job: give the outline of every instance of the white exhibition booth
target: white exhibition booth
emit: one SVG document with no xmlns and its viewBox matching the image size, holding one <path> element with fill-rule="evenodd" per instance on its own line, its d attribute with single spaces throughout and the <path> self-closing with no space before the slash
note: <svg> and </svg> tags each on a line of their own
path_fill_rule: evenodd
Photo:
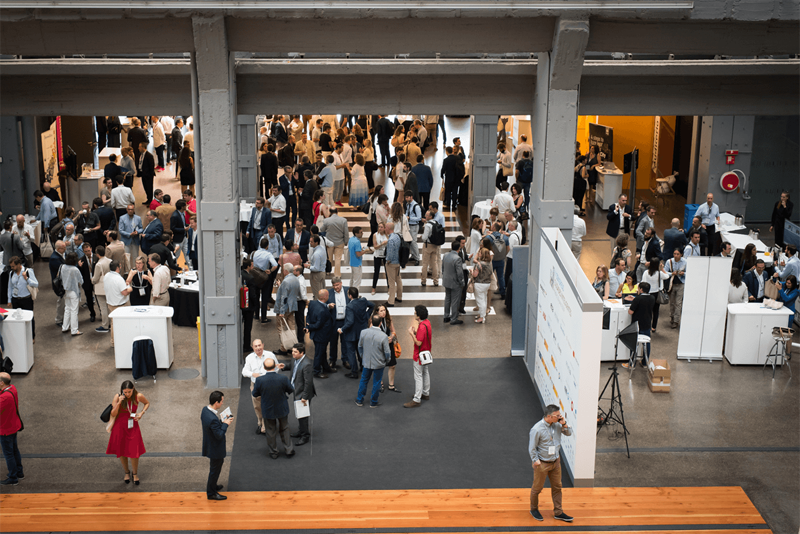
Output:
<svg viewBox="0 0 800 534">
<path fill-rule="evenodd" d="M 769 353 L 775 342 L 772 333 L 774 327 L 786 327 L 788 323 L 788 317 L 792 315 L 791 311 L 784 307 L 777 310 L 765 307 L 762 303 L 751 303 L 727 304 L 728 320 L 724 355 L 731 365 L 763 365 Z"/>
<path fill-rule="evenodd" d="M 538 291 L 536 347 L 527 347 L 526 359 L 534 358 L 533 378 L 536 391 L 544 405 L 559 405 L 567 422 L 573 429 L 572 436 L 562 436 L 562 454 L 577 486 L 585 485 L 594 479 L 603 307 L 602 301 L 594 290 L 571 251 L 570 243 L 557 228 L 544 228 L 540 247 Z"/>
<path fill-rule="evenodd" d="M 0 322 L 0 334 L 4 341 L 5 350 L 3 354 L 12 361 L 14 365 L 12 373 L 28 373 L 33 365 L 34 361 L 32 330 L 33 311 L 19 309 L 9 310 L 4 320 Z"/>
<path fill-rule="evenodd" d="M 150 337 L 153 342 L 158 369 L 168 369 L 174 361 L 173 351 L 172 318 L 174 311 L 172 307 L 166 306 L 127 306 L 118 308 L 108 315 L 113 321 L 113 330 L 116 369 L 132 369 L 132 348 L 136 337 L 143 336 Z"/>
<path fill-rule="evenodd" d="M 733 259 L 720 257 L 687 257 L 687 262 L 677 355 L 678 359 L 686 359 L 721 360 L 730 282 L 730 276 Z"/>
</svg>

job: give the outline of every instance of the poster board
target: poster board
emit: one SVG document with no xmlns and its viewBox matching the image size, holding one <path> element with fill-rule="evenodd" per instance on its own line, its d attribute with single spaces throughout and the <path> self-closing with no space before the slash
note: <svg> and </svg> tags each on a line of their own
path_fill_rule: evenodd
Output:
<svg viewBox="0 0 800 534">
<path fill-rule="evenodd" d="M 727 298 L 730 275 L 733 259 L 718 257 L 695 257 L 686 257 L 687 265 L 677 355 L 678 359 L 687 359 L 722 360 L 724 328 L 728 302 Z"/>
<path fill-rule="evenodd" d="M 599 147 L 599 152 L 603 153 L 605 161 L 613 161 L 613 128 L 593 123 L 589 123 L 589 145 L 595 145 Z"/>
<path fill-rule="evenodd" d="M 562 437 L 562 456 L 576 485 L 589 485 L 594 477 L 596 441 L 596 420 L 598 403 L 603 304 L 571 252 L 570 244 L 557 228 L 544 228 L 541 237 L 539 262 L 538 299 L 536 304 L 537 328 L 533 377 L 537 393 L 544 405 L 559 405 L 567 422 L 573 429 L 573 435 Z"/>
</svg>

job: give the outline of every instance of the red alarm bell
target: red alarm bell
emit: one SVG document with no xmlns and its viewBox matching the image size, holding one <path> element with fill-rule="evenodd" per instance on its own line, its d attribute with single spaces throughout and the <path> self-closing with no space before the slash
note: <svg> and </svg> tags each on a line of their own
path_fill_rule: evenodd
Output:
<svg viewBox="0 0 800 534">
<path fill-rule="evenodd" d="M 740 178 L 736 172 L 731 171 L 723 174 L 720 180 L 720 185 L 723 191 L 728 192 L 732 192 L 739 188 L 740 184 Z"/>
</svg>

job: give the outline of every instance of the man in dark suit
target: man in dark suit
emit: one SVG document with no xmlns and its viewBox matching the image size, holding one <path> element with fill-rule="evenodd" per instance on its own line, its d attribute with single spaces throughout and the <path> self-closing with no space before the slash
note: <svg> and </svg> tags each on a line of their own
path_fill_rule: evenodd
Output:
<svg viewBox="0 0 800 534">
<path fill-rule="evenodd" d="M 147 151 L 147 142 L 142 142 L 139 146 L 140 155 L 138 161 L 138 174 L 141 178 L 142 185 L 146 194 L 147 200 L 142 204 L 149 206 L 153 199 L 153 188 L 154 178 L 156 174 L 155 167 L 155 160 L 152 154 Z"/>
<path fill-rule="evenodd" d="M 210 394 L 208 406 L 204 407 L 201 413 L 201 419 L 203 432 L 202 455 L 210 459 L 210 467 L 206 490 L 208 500 L 224 500 L 228 498 L 218 493 L 223 487 L 218 481 L 226 455 L 226 432 L 234 416 L 230 416 L 220 422 L 218 412 L 224 400 L 223 392 L 215 391 Z"/>
<path fill-rule="evenodd" d="M 304 405 L 310 405 L 311 400 L 316 394 L 313 379 L 313 364 L 305 356 L 305 346 L 302 342 L 294 345 L 291 352 L 293 360 L 290 364 L 286 364 L 285 370 L 291 370 L 291 377 L 290 382 L 294 389 L 294 401 L 301 400 Z M 300 438 L 294 445 L 301 446 L 305 444 L 310 440 L 309 421 L 309 417 L 298 418 L 299 426 L 299 431 L 289 437 Z"/>
<path fill-rule="evenodd" d="M 279 166 L 277 157 L 274 153 L 275 149 L 274 145 L 270 144 L 267 147 L 267 151 L 262 155 L 260 163 L 261 178 L 264 189 L 263 193 L 268 193 L 274 185 L 279 184 L 277 179 Z M 262 194 L 262 190 L 259 188 L 259 194 Z"/>
<path fill-rule="evenodd" d="M 191 216 L 189 229 L 187 231 L 187 240 L 188 256 L 191 263 L 191 269 L 195 270 L 199 270 L 197 251 L 197 220 L 196 216 Z"/>
<path fill-rule="evenodd" d="M 340 277 L 335 276 L 331 279 L 332 289 L 329 293 L 327 304 L 333 322 L 333 326 L 329 341 L 330 348 L 329 359 L 331 372 L 336 372 L 339 351 L 340 331 L 344 324 L 346 316 L 346 308 L 350 301 L 348 293 L 348 287 L 344 287 Z M 342 363 L 345 368 L 349 368 L 350 364 L 342 357 Z"/>
<path fill-rule="evenodd" d="M 696 231 L 699 232 L 700 236 L 699 247 L 700 245 L 701 254 L 705 256 L 708 243 L 708 234 L 705 228 L 702 227 L 700 217 L 695 216 L 691 227 L 685 231 L 685 235 L 687 239 L 691 239 L 692 233 Z"/>
<path fill-rule="evenodd" d="M 360 296 L 358 289 L 352 286 L 348 290 L 348 296 L 351 301 L 347 304 L 344 324 L 338 331 L 342 338 L 343 352 L 343 362 L 346 357 L 350 364 L 351 371 L 346 376 L 353 378 L 360 378 L 359 369 L 359 363 L 357 355 L 357 345 L 362 331 L 369 327 L 370 318 L 375 308 L 375 304 Z"/>
<path fill-rule="evenodd" d="M 284 117 L 280 114 L 273 123 L 272 135 L 278 143 L 282 146 L 288 142 L 288 137 L 286 129 L 283 123 Z"/>
<path fill-rule="evenodd" d="M 175 252 L 174 253 L 175 248 L 170 242 L 170 235 L 166 233 L 162 233 L 159 244 L 158 242 L 150 246 L 149 254 L 158 254 L 161 259 L 161 264 L 166 265 L 170 269 L 177 272 L 181 271 L 181 270 L 176 261 Z"/>
<path fill-rule="evenodd" d="M 299 215 L 303 220 L 305 226 L 310 228 L 314 224 L 313 207 L 313 199 L 314 195 L 319 188 L 319 183 L 313 177 L 313 170 L 307 169 L 304 173 L 304 177 L 306 180 L 299 202 Z"/>
<path fill-rule="evenodd" d="M 655 228 L 647 228 L 644 233 L 643 247 L 639 261 L 641 266 L 637 269 L 637 277 L 640 281 L 642 273 L 648 266 L 650 261 L 661 261 L 661 256 L 662 252 L 659 239 L 655 234 Z"/>
<path fill-rule="evenodd" d="M 137 175 L 140 168 L 141 143 L 145 143 L 145 151 L 146 149 L 148 140 L 148 136 L 145 130 L 141 128 L 141 120 L 135 117 L 131 119 L 132 126 L 128 131 L 128 136 L 127 138 L 129 145 L 134 151 L 134 160 L 136 167 Z"/>
<path fill-rule="evenodd" d="M 121 146 L 121 134 L 122 128 L 118 116 L 108 116 L 106 120 L 107 136 L 107 146 L 118 148 Z"/>
<path fill-rule="evenodd" d="M 98 141 L 97 149 L 99 153 L 101 151 L 107 146 L 107 121 L 105 116 L 95 116 L 95 123 Z"/>
<path fill-rule="evenodd" d="M 144 254 L 149 254 L 151 247 L 156 244 L 161 242 L 161 236 L 164 232 L 163 226 L 156 213 L 155 210 L 149 210 L 146 215 L 149 224 L 145 227 L 140 244 L 141 249 Z"/>
<path fill-rule="evenodd" d="M 287 457 L 292 457 L 295 453 L 289 433 L 289 426 L 288 422 L 289 408 L 286 394 L 294 392 L 294 388 L 287 377 L 276 372 L 275 361 L 268 357 L 264 362 L 265 373 L 257 378 L 252 391 L 252 397 L 261 397 L 261 408 L 266 430 L 266 436 L 270 458 L 277 459 L 279 455 L 277 447 L 277 436 L 279 432 L 286 452 Z M 279 364 L 283 368 L 284 364 Z"/>
<path fill-rule="evenodd" d="M 664 232 L 664 242 L 662 254 L 662 258 L 665 262 L 672 258 L 673 253 L 675 249 L 680 249 L 682 253 L 688 242 L 687 237 L 680 228 L 680 219 L 674 218 L 671 222 L 671 228 L 666 229 Z"/>
<path fill-rule="evenodd" d="M 105 242 L 108 231 L 115 229 L 117 224 L 116 217 L 114 210 L 108 206 L 104 206 L 102 199 L 98 197 L 94 199 L 92 203 L 93 205 L 92 210 L 99 220 L 100 224 L 100 228 L 95 238 L 100 244 Z"/>
<path fill-rule="evenodd" d="M 329 296 L 327 290 L 323 289 L 318 292 L 318 298 L 309 303 L 305 330 L 310 335 L 310 339 L 314 342 L 315 349 L 313 367 L 314 376 L 323 379 L 328 377 L 323 373 L 331 372 L 326 355 L 326 351 L 333 327 L 333 320 L 326 304 Z"/>
<path fill-rule="evenodd" d="M 92 280 L 95 266 L 100 258 L 92 253 L 92 245 L 89 243 L 83 243 L 82 248 L 85 257 L 79 263 L 79 269 L 83 277 L 83 283 L 82 285 L 86 299 L 87 307 L 90 313 L 90 322 L 95 322 L 96 316 L 94 305 L 94 287 Z"/>
<path fill-rule="evenodd" d="M 769 277 L 765 269 L 765 262 L 761 259 L 757 259 L 756 262 L 755 269 L 747 272 L 743 278 L 743 282 L 747 287 L 749 295 L 747 299 L 751 302 L 763 302 L 765 286 L 769 278 Z"/>
<path fill-rule="evenodd" d="M 304 223 L 302 218 L 295 219 L 294 228 L 288 230 L 284 239 L 284 243 L 293 243 L 292 250 L 299 253 L 304 263 L 308 261 L 308 253 L 310 241 L 310 233 L 304 229 Z"/>
<path fill-rule="evenodd" d="M 109 177 L 113 180 L 118 176 L 123 173 L 122 169 L 116 162 L 117 158 L 116 154 L 109 154 L 109 163 L 104 166 L 104 178 L 108 179 Z"/>
<path fill-rule="evenodd" d="M 250 220 L 247 227 L 245 237 L 251 239 L 254 251 L 258 249 L 260 244 L 261 239 L 266 232 L 268 227 L 271 223 L 271 211 L 264 206 L 266 201 L 264 197 L 259 196 L 256 200 L 255 205 L 251 212 Z"/>
<path fill-rule="evenodd" d="M 445 190 L 445 194 L 443 202 L 443 209 L 455 209 L 458 203 L 457 170 L 457 166 L 460 160 L 458 156 L 454 155 L 452 147 L 446 147 L 447 157 L 443 160 L 441 170 L 441 176 L 444 182 Z"/>
<path fill-rule="evenodd" d="M 610 236 L 612 244 L 612 250 L 616 245 L 615 240 L 621 231 L 629 235 L 631 234 L 630 225 L 632 214 L 632 210 L 628 204 L 628 199 L 627 195 L 623 193 L 618 197 L 618 202 L 610 206 L 608 210 L 607 217 L 608 221 L 606 234 Z"/>
<path fill-rule="evenodd" d="M 377 127 L 377 133 L 378 143 L 381 154 L 381 161 L 380 166 L 383 167 L 389 163 L 390 153 L 389 145 L 394 132 L 394 128 L 390 120 L 384 115 L 378 120 Z"/>
</svg>

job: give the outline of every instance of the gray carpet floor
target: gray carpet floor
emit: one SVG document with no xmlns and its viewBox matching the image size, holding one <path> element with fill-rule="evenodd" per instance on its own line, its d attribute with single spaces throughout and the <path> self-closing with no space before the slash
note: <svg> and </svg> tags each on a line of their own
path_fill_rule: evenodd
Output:
<svg viewBox="0 0 800 534">
<path fill-rule="evenodd" d="M 417 489 L 520 487 L 530 486 L 532 475 L 527 449 L 529 428 L 543 416 L 522 358 L 484 359 L 440 359 L 431 365 L 431 399 L 418 408 L 408 410 L 402 406 L 413 396 L 413 380 L 410 362 L 406 359 L 399 361 L 396 385 L 403 393 L 383 392 L 378 408 L 355 406 L 358 380 L 345 378 L 341 371 L 324 380 L 315 380 L 318 396 L 312 401 L 311 442 L 295 448 L 297 455 L 287 459 L 279 442 L 280 458 L 273 460 L 268 455 L 265 435 L 255 435 L 256 419 L 250 399 L 248 379 L 243 380 L 238 409 L 228 488 L 232 491 L 297 490 Z M 297 420 L 290 414 L 290 429 L 297 431 Z"/>
</svg>

